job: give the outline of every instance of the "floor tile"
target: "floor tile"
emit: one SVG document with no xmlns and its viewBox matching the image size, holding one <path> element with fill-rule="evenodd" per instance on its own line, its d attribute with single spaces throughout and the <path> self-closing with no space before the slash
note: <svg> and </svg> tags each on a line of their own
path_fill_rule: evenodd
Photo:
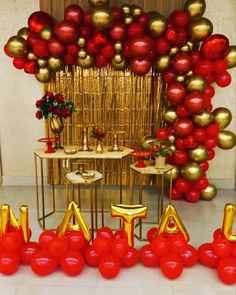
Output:
<svg viewBox="0 0 236 295">
<path fill-rule="evenodd" d="M 3 286 L 1 284 L 0 289 L 0 294 L 3 295 L 15 295 L 17 291 L 19 288 L 19 286 L 7 286 L 9 285 Z"/>
<path fill-rule="evenodd" d="M 172 295 L 174 294 L 171 288 L 169 287 L 159 289 L 159 288 L 152 289 L 150 288 L 139 288 L 141 287 L 134 288 L 124 288 L 119 287 L 113 288 L 109 288 L 97 287 L 95 290 L 95 294 L 93 295 L 132 295 L 157 295 L 157 294 L 164 295 Z"/>
<path fill-rule="evenodd" d="M 20 287 L 15 295 L 33 295 L 31 294 L 38 295 L 50 295 L 54 294 L 59 295 L 93 295 L 94 293 L 94 288 L 90 287 L 81 287 L 77 286 L 76 288 L 68 286 L 40 286 L 42 285 L 34 286 L 25 285 Z"/>
</svg>

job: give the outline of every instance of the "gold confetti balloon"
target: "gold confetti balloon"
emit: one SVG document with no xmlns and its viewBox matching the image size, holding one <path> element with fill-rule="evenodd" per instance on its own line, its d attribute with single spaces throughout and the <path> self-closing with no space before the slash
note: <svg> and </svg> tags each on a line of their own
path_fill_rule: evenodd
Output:
<svg viewBox="0 0 236 295">
<path fill-rule="evenodd" d="M 217 189 L 215 185 L 214 184 L 210 184 L 210 182 L 207 187 L 203 190 L 201 192 L 200 198 L 203 200 L 209 201 L 213 199 L 217 194 Z"/>
<path fill-rule="evenodd" d="M 227 150 L 232 149 L 236 144 L 236 136 L 233 132 L 225 130 L 224 131 L 220 131 L 217 137 L 217 146 L 222 149 Z"/>
<path fill-rule="evenodd" d="M 226 108 L 222 107 L 220 107 L 216 109 L 212 112 L 213 116 L 214 122 L 218 124 L 221 131 L 222 130 L 224 129 L 231 123 L 232 119 L 232 114 L 230 110 Z"/>
</svg>

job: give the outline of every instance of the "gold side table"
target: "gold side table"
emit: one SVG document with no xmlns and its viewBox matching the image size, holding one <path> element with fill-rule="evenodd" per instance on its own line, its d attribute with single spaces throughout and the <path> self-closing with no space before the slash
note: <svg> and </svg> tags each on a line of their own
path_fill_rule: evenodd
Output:
<svg viewBox="0 0 236 295">
<path fill-rule="evenodd" d="M 167 165 L 162 169 L 158 169 L 154 167 L 156 166 L 148 166 L 144 168 L 139 168 L 135 166 L 137 164 L 131 164 L 130 167 L 130 175 L 131 183 L 130 187 L 131 199 L 131 203 L 133 203 L 134 195 L 134 193 L 135 173 L 138 173 L 139 177 L 139 204 L 143 204 L 143 176 L 146 175 L 157 175 L 157 190 L 158 188 L 157 195 L 157 220 L 148 222 L 144 222 L 141 218 L 136 225 L 136 228 L 138 225 L 139 229 L 139 237 L 137 234 L 136 236 L 139 240 L 144 241 L 148 240 L 143 238 L 142 227 L 143 223 L 158 224 L 160 220 L 161 216 L 163 212 L 163 202 L 164 188 L 164 184 L 165 174 L 170 171 L 170 182 L 169 187 L 171 192 L 172 186 L 172 169 L 173 169 L 171 165 Z M 169 194 L 169 201 L 171 204 L 171 194 Z"/>
</svg>

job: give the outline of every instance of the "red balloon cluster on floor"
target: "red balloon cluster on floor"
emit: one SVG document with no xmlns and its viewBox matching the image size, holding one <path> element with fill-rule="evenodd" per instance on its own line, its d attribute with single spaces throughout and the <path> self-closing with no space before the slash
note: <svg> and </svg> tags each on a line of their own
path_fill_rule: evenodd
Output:
<svg viewBox="0 0 236 295">
<path fill-rule="evenodd" d="M 216 269 L 218 277 L 223 283 L 231 285 L 236 283 L 236 243 L 231 242 L 221 235 L 221 230 L 220 228 L 214 231 L 213 238 L 215 239 L 210 243 L 205 243 L 200 246 L 198 250 L 199 260 L 201 264 L 210 268 Z"/>
<path fill-rule="evenodd" d="M 198 254 L 196 249 L 192 246 L 187 243 L 182 234 L 178 233 L 174 234 L 169 234 L 165 233 L 158 236 L 156 236 L 157 232 L 157 228 L 151 228 L 147 234 L 147 238 L 149 243 L 141 248 L 140 253 L 140 260 L 143 265 L 149 267 L 153 267 L 160 266 L 161 271 L 166 277 L 170 279 L 174 279 L 178 278 L 181 274 L 184 267 L 192 267 L 197 263 L 198 259 Z"/>
</svg>

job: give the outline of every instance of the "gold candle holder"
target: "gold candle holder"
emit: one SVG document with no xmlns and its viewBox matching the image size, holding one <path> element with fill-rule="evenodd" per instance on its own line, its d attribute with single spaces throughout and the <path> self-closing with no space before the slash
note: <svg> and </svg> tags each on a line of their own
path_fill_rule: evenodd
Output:
<svg viewBox="0 0 236 295">
<path fill-rule="evenodd" d="M 82 147 L 81 151 L 91 151 L 91 150 L 88 145 L 88 128 L 89 128 L 88 126 L 84 126 L 82 130 Z"/>
<path fill-rule="evenodd" d="M 125 131 L 110 131 L 109 133 L 113 134 L 113 146 L 107 150 L 110 152 L 120 151 L 124 151 L 124 149 L 120 147 L 119 148 L 118 141 L 118 136 L 125 133 Z"/>
</svg>

